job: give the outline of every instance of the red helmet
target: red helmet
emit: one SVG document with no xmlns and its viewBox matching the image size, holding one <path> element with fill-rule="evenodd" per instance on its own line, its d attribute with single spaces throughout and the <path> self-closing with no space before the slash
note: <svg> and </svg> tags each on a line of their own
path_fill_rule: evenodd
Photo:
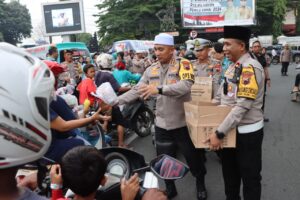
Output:
<svg viewBox="0 0 300 200">
<path fill-rule="evenodd" d="M 55 61 L 43 60 L 43 62 L 47 65 L 54 75 L 56 77 L 60 74 L 68 70 L 67 69 L 67 68 L 56 62 Z"/>
</svg>

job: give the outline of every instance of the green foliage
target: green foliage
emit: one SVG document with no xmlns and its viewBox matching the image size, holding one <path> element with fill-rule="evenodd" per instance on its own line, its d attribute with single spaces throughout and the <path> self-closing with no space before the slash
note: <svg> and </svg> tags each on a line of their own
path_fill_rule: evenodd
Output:
<svg viewBox="0 0 300 200">
<path fill-rule="evenodd" d="M 97 36 L 96 31 L 91 39 L 90 39 L 88 47 L 91 52 L 95 52 L 99 51 L 99 46 L 97 38 Z"/>
<path fill-rule="evenodd" d="M 115 41 L 126 39 L 152 39 L 156 34 L 160 32 L 160 22 L 155 14 L 161 9 L 165 9 L 167 4 L 171 4 L 172 0 L 147 0 L 143 1 L 137 0 L 104 0 L 102 3 L 97 5 L 99 11 L 97 23 L 99 30 L 98 34 L 101 39 L 100 46 L 102 47 L 110 45 Z M 175 5 L 177 8 L 175 18 L 177 25 L 180 24 L 180 12 L 179 1 L 176 1 Z"/>
<path fill-rule="evenodd" d="M 16 1 L 13 1 L 7 4 L 2 0 L 0 0 L 0 29 L 3 36 L 4 41 L 5 41 L 14 45 L 22 40 L 22 38 L 29 37 L 30 37 L 31 30 L 32 28 L 30 15 L 28 9 L 24 6 L 20 4 Z"/>
<path fill-rule="evenodd" d="M 273 24 L 273 16 L 274 0 L 260 0 L 255 4 L 257 5 L 256 9 L 257 17 L 257 26 L 255 26 L 252 28 L 253 32 L 257 35 L 267 35 L 272 33 L 272 26 L 269 25 L 272 24 Z"/>
<path fill-rule="evenodd" d="M 275 1 L 274 1 L 273 18 L 273 34 L 275 38 L 282 34 L 282 23 L 284 19 L 286 11 L 287 1 L 288 0 L 277 0 Z"/>
<path fill-rule="evenodd" d="M 90 33 L 79 33 L 81 34 L 76 34 L 75 37 L 76 37 L 76 41 L 85 43 L 88 47 L 88 45 L 90 40 L 91 40 L 92 36 Z"/>
</svg>

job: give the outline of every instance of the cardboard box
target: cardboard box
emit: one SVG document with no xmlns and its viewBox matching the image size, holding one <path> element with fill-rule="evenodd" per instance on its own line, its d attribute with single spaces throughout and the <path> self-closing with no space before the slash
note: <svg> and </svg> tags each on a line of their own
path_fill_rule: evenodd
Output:
<svg viewBox="0 0 300 200">
<path fill-rule="evenodd" d="M 191 93 L 192 101 L 201 102 L 211 102 L 212 98 L 212 78 L 208 77 L 195 77 L 195 82 L 191 89 Z"/>
<path fill-rule="evenodd" d="M 213 103 L 201 102 L 186 102 L 184 105 L 187 125 L 188 127 L 190 136 L 196 148 L 209 148 L 209 144 L 202 143 L 208 138 L 210 134 L 215 132 L 218 127 L 223 121 L 231 110 L 231 108 L 226 106 L 217 106 Z M 226 136 L 223 140 L 223 148 L 234 148 L 236 145 L 236 129 L 232 129 Z"/>
</svg>

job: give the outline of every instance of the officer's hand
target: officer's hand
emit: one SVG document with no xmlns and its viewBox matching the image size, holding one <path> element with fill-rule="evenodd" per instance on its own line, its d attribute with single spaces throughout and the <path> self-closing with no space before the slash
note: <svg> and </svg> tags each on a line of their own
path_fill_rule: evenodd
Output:
<svg viewBox="0 0 300 200">
<path fill-rule="evenodd" d="M 222 147 L 222 140 L 218 139 L 215 133 L 212 133 L 208 139 L 204 141 L 205 145 L 206 143 L 210 143 L 209 144 L 210 151 L 211 150 L 215 151 L 221 149 Z"/>
<path fill-rule="evenodd" d="M 158 94 L 158 90 L 156 86 L 152 85 L 141 85 L 139 88 L 139 93 L 140 93 L 142 98 L 146 100 L 147 99 L 152 95 L 154 95 Z"/>
</svg>

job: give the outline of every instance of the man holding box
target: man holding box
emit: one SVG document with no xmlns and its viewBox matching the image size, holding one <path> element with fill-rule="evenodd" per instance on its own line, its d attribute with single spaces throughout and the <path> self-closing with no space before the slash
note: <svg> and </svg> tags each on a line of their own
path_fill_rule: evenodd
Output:
<svg viewBox="0 0 300 200">
<path fill-rule="evenodd" d="M 119 97 L 119 104 L 129 103 L 140 97 L 146 99 L 151 96 L 157 96 L 156 109 L 156 117 L 155 138 L 157 154 L 167 154 L 175 157 L 177 149 L 181 151 L 187 162 L 193 175 L 196 179 L 197 199 L 199 200 L 203 200 L 207 199 L 207 195 L 204 180 L 206 172 L 204 164 L 204 150 L 195 148 L 190 138 L 185 119 L 184 102 L 190 101 L 191 98 L 190 93 L 194 80 L 193 68 L 189 60 L 181 58 L 178 59 L 174 57 L 174 41 L 173 36 L 165 33 L 161 33 L 155 37 L 154 44 L 155 55 L 157 56 L 158 62 L 154 63 L 148 68 L 146 70 L 138 85 L 126 93 Z M 167 194 L 169 199 L 175 197 L 177 193 L 174 181 L 166 181 Z"/>
<path fill-rule="evenodd" d="M 237 135 L 236 148 L 226 149 L 222 149 L 222 166 L 226 197 L 227 200 L 240 200 L 240 190 L 241 180 L 243 183 L 243 192 L 244 200 L 259 200 L 261 196 L 261 183 L 262 151 L 263 129 L 264 124 L 262 108 L 264 92 L 264 83 L 265 77 L 263 69 L 260 63 L 252 58 L 248 52 L 251 32 L 248 28 L 235 26 L 224 26 L 224 53 L 233 63 L 225 73 L 225 79 L 218 92 L 218 96 L 214 100 L 222 105 L 232 106 L 231 111 L 217 129 L 217 131 L 205 142 L 209 142 L 211 150 L 217 150 L 223 147 L 221 145 L 223 139 L 230 129 L 237 128 Z"/>
</svg>

